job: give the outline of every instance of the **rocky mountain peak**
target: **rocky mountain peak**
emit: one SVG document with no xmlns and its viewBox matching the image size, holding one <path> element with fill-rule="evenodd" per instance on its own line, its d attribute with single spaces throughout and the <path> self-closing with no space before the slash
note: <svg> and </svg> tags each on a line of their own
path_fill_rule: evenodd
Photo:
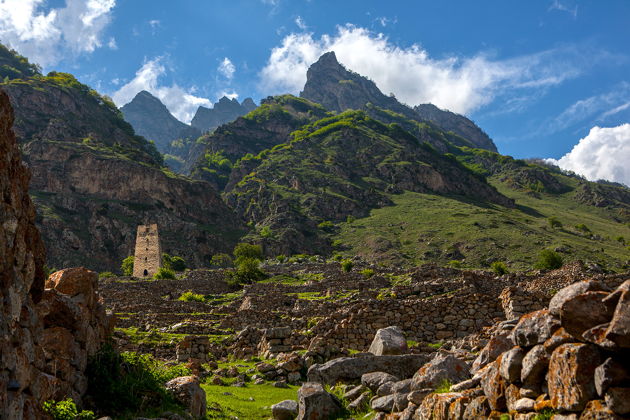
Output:
<svg viewBox="0 0 630 420">
<path fill-rule="evenodd" d="M 248 98 L 241 104 L 236 98 L 230 99 L 224 96 L 210 109 L 202 106 L 199 107 L 191 122 L 192 126 L 204 132 L 212 131 L 221 125 L 234 121 L 235 119 L 252 111 L 256 106 L 252 99 Z"/>
</svg>

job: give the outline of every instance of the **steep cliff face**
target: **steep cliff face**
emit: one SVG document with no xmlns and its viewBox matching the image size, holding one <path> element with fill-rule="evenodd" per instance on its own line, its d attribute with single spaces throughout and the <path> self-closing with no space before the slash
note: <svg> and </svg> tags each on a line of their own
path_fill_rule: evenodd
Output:
<svg viewBox="0 0 630 420">
<path fill-rule="evenodd" d="M 12 81 L 4 85 L 16 110 L 16 131 L 24 153 L 24 158 L 33 172 L 32 191 L 38 210 L 37 222 L 46 244 L 55 244 L 48 247 L 48 264 L 53 267 L 85 265 L 91 269 L 117 271 L 121 260 L 132 253 L 137 224 L 159 223 L 165 251 L 185 257 L 192 266 L 205 264 L 212 253 L 231 249 L 237 238 L 240 224 L 209 184 L 175 176 L 161 167 L 161 156 L 144 138 L 137 136 L 115 107 L 67 74 L 59 81 L 60 75 L 51 77 Z"/>
<path fill-rule="evenodd" d="M 451 131 L 464 139 L 451 139 L 454 145 L 472 146 L 497 151 L 496 147 L 492 141 L 482 130 L 466 117 L 442 110 L 430 104 L 419 105 L 415 110 L 399 102 L 392 96 L 386 96 L 378 88 L 374 82 L 358 74 L 348 70 L 339 63 L 334 52 L 329 52 L 321 56 L 319 60 L 310 67 L 307 73 L 307 81 L 300 96 L 314 102 L 322 104 L 325 108 L 339 112 L 350 109 L 358 110 L 363 109 L 369 104 L 375 107 L 394 112 L 412 120 L 431 123 L 446 132 Z M 371 115 L 380 120 L 383 114 L 379 115 Z"/>
<path fill-rule="evenodd" d="M 198 142 L 200 146 L 196 151 L 197 155 L 188 157 L 194 164 L 190 170 L 193 177 L 211 182 L 219 189 L 223 189 L 228 181 L 233 163 L 247 154 L 257 154 L 289 140 L 289 134 L 304 125 L 330 115 L 321 105 L 289 95 L 270 97 L 262 101 L 261 106 L 254 111 L 230 123 L 218 128 L 215 132 L 201 137 Z M 219 157 L 226 158 L 230 163 L 221 165 Z"/>
<path fill-rule="evenodd" d="M 149 140 L 153 140 L 160 152 L 166 153 L 172 141 L 179 139 L 195 139 L 201 135 L 201 131 L 182 122 L 175 118 L 161 101 L 147 91 L 141 91 L 136 95 L 132 101 L 125 105 L 120 109 L 124 116 L 125 120 L 131 124 L 136 133 L 144 137 Z"/>
<path fill-rule="evenodd" d="M 251 98 L 245 99 L 242 104 L 235 99 L 230 99 L 224 96 L 211 109 L 200 106 L 192 120 L 191 125 L 203 132 L 211 131 L 222 125 L 233 121 L 240 116 L 244 115 L 256 108 L 255 104 Z"/>
<path fill-rule="evenodd" d="M 70 272 L 58 273 L 55 281 L 44 283 L 44 247 L 34 223 L 35 208 L 28 195 L 29 172 L 22 164 L 12 128 L 13 115 L 8 96 L 0 90 L 0 189 L 3 199 L 0 207 L 0 307 L 0 418 L 10 420 L 46 418 L 41 409 L 43 403 L 51 399 L 61 400 L 70 397 L 80 404 L 82 395 L 87 391 L 87 380 L 85 373 L 88 357 L 95 355 L 113 325 L 96 293 L 97 274 L 83 269 L 75 269 Z"/>
</svg>

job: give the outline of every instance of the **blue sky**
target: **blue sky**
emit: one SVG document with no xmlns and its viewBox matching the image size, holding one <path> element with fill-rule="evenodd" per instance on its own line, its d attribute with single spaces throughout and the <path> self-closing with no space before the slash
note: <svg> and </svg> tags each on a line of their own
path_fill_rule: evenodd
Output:
<svg viewBox="0 0 630 420">
<path fill-rule="evenodd" d="M 0 40 L 43 65 L 45 71 L 57 70 L 70 72 L 122 105 L 143 88 L 158 96 L 178 118 L 188 122 L 199 104 L 208 106 L 224 94 L 251 97 L 257 102 L 268 95 L 287 92 L 298 93 L 304 82 L 306 69 L 323 52 L 334 48 L 340 61 L 349 68 L 372 78 L 386 94 L 392 92 L 402 101 L 411 105 L 428 101 L 471 117 L 493 138 L 501 153 L 521 157 L 560 158 L 563 166 L 592 178 L 600 177 L 630 183 L 630 134 L 630 94 L 630 2 L 624 0 L 594 1 L 558 0 L 521 1 L 441 1 L 206 0 L 0 0 Z"/>
</svg>

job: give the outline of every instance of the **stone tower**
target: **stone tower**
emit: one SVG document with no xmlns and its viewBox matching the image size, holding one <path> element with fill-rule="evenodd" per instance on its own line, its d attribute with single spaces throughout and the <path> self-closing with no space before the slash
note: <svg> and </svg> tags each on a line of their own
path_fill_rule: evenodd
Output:
<svg viewBox="0 0 630 420">
<path fill-rule="evenodd" d="M 161 266 L 161 257 L 162 253 L 159 238 L 157 224 L 139 225 L 137 231 L 133 276 L 136 277 L 152 277 L 158 271 Z"/>
</svg>

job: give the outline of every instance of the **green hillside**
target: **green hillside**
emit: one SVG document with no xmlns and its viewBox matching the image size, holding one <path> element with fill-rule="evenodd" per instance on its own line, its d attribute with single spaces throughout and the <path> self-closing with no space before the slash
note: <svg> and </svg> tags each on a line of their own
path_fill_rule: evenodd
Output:
<svg viewBox="0 0 630 420">
<path fill-rule="evenodd" d="M 529 192 L 512 188 L 508 182 L 499 180 L 500 176 L 493 176 L 489 180 L 501 193 L 515 200 L 517 208 L 509 208 L 468 200 L 460 197 L 408 192 L 390 195 L 393 205 L 370 211 L 370 216 L 340 224 L 340 232 L 334 236 L 335 244 L 341 254 L 348 256 L 359 255 L 389 264 L 417 264 L 433 262 L 476 268 L 488 267 L 492 261 L 504 261 L 511 270 L 531 269 L 541 249 L 555 249 L 568 261 L 579 259 L 596 263 L 613 270 L 627 269 L 630 258 L 630 225 L 627 218 L 620 218 L 616 209 L 596 207 L 578 202 L 581 186 L 585 181 L 563 176 L 563 180 L 573 190 L 560 194 L 539 193 L 534 196 Z M 550 221 L 557 221 L 561 226 L 552 227 Z"/>
</svg>

